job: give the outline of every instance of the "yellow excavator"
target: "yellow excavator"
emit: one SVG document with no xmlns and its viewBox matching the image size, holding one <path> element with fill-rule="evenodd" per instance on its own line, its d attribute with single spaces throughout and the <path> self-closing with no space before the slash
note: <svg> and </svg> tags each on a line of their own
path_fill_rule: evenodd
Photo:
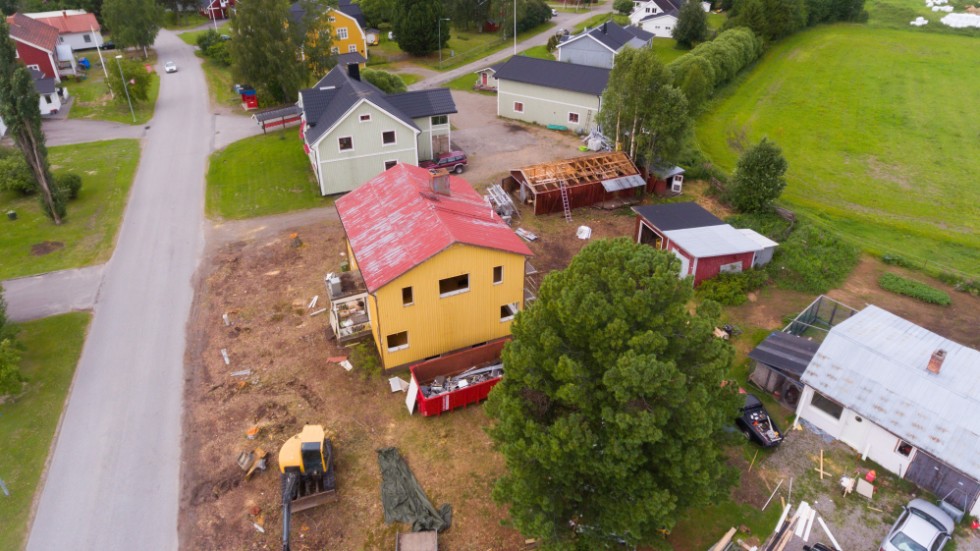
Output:
<svg viewBox="0 0 980 551">
<path fill-rule="evenodd" d="M 332 442 L 321 425 L 305 425 L 300 433 L 287 440 L 280 450 L 278 459 L 281 476 L 283 529 L 282 534 L 283 551 L 289 551 L 290 523 L 291 514 L 318 506 L 328 501 L 335 495 L 336 487 Z"/>
</svg>

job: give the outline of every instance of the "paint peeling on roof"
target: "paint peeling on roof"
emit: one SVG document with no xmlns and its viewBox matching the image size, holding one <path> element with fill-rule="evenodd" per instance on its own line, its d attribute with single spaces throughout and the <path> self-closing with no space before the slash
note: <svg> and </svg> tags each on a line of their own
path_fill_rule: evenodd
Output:
<svg viewBox="0 0 980 551">
<path fill-rule="evenodd" d="M 406 272 L 454 244 L 464 244 L 531 256 L 532 252 L 525 244 L 466 181 L 450 175 L 450 195 L 437 195 L 430 190 L 430 171 L 413 165 L 397 164 L 335 202 L 356 261 L 369 292 L 373 293 Z"/>
</svg>

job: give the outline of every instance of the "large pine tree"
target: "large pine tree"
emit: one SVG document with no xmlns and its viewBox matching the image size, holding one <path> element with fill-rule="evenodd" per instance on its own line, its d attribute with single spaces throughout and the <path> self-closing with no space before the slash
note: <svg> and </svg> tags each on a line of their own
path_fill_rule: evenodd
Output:
<svg viewBox="0 0 980 551">
<path fill-rule="evenodd" d="M 402 50 L 414 56 L 423 56 L 436 51 L 449 40 L 449 29 L 448 22 L 439 22 L 444 16 L 442 0 L 396 0 L 394 19 L 392 23 L 396 41 Z M 441 37 L 443 44 L 438 44 Z"/>
<path fill-rule="evenodd" d="M 546 276 L 536 302 L 518 315 L 512 326 L 513 340 L 503 352 L 506 375 L 490 395 L 486 409 L 494 421 L 489 432 L 506 459 L 508 471 L 495 487 L 494 498 L 508 505 L 513 522 L 523 534 L 543 539 L 549 549 L 601 549 L 620 538 L 632 544 L 653 541 L 661 528 L 671 528 L 683 508 L 706 505 L 725 493 L 735 476 L 722 457 L 723 433 L 738 411 L 739 399 L 732 385 L 721 384 L 734 354 L 729 344 L 712 336 L 721 308 L 712 302 L 692 314 L 687 305 L 692 295 L 691 281 L 678 278 L 679 261 L 670 253 L 622 238 L 591 243 L 577 255 L 567 269 Z"/>
<path fill-rule="evenodd" d="M 41 128 L 41 117 L 39 107 L 39 97 L 34 87 L 33 80 L 29 72 L 16 58 L 16 49 L 9 35 L 9 28 L 5 21 L 0 18 L 0 116 L 8 128 L 9 132 L 31 170 L 37 184 L 43 210 L 55 224 L 60 224 L 65 214 L 65 200 L 59 193 L 50 172 L 45 143 L 45 137 Z"/>
</svg>

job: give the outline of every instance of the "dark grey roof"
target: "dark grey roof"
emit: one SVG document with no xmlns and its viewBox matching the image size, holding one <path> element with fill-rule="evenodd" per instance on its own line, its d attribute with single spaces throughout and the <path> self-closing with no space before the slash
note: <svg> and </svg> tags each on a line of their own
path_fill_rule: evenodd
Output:
<svg viewBox="0 0 980 551">
<path fill-rule="evenodd" d="M 724 222 L 694 202 L 679 202 L 632 207 L 632 210 L 661 231 L 667 231 L 724 225 Z"/>
<path fill-rule="evenodd" d="M 337 65 L 345 67 L 351 63 L 361 64 L 366 63 L 367 60 L 364 56 L 357 52 L 348 52 L 350 53 L 337 54 L 336 57 L 337 61 Z"/>
<path fill-rule="evenodd" d="M 618 51 L 628 44 L 632 40 L 637 38 L 645 42 L 649 40 L 653 35 L 641 30 L 641 32 L 649 36 L 646 38 L 642 38 L 635 33 L 623 27 L 612 21 L 608 21 L 587 32 L 588 35 L 614 51 Z"/>
<path fill-rule="evenodd" d="M 286 118 L 299 115 L 301 112 L 300 108 L 296 105 L 290 105 L 283 107 L 269 110 L 254 114 L 253 118 L 258 122 L 286 117 Z"/>
<path fill-rule="evenodd" d="M 602 68 L 541 59 L 523 56 L 514 56 L 497 68 L 496 75 L 497 80 L 508 80 L 600 96 L 608 83 L 610 70 Z"/>
<path fill-rule="evenodd" d="M 683 4 L 683 0 L 652 0 L 662 11 L 672 15 L 677 15 L 677 13 Z"/>
<path fill-rule="evenodd" d="M 362 99 L 366 100 L 400 120 L 412 128 L 418 129 L 412 118 L 444 114 L 457 113 L 456 108 L 448 89 L 444 88 L 398 94 L 389 96 L 368 82 L 351 79 L 345 66 L 337 65 L 312 88 L 300 91 L 307 126 L 306 137 L 309 143 L 314 143 L 355 104 Z"/>
<path fill-rule="evenodd" d="M 33 69 L 28 69 L 31 75 L 35 89 L 38 94 L 54 94 L 56 91 L 56 86 L 53 78 L 45 78 L 43 72 Z"/>
<path fill-rule="evenodd" d="M 366 21 L 360 6 L 350 1 L 352 0 L 339 0 L 339 2 L 337 10 L 355 19 L 361 28 L 362 29 L 366 29 Z"/>
<path fill-rule="evenodd" d="M 811 340 L 791 334 L 777 331 L 772 333 L 747 355 L 752 359 L 799 379 L 820 347 L 820 342 Z"/>
<path fill-rule="evenodd" d="M 399 94 L 389 95 L 385 98 L 398 110 L 413 119 L 422 117 L 458 113 L 449 89 L 443 88 L 406 92 Z"/>
<path fill-rule="evenodd" d="M 639 27 L 633 26 L 629 26 L 624 29 L 630 33 L 636 38 L 644 42 L 648 42 L 654 38 L 653 34 L 646 31 Z"/>
</svg>

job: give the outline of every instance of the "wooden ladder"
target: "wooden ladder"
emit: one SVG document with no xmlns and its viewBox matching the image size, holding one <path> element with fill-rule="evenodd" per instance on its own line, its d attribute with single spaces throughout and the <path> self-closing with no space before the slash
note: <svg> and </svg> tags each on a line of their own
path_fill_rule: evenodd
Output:
<svg viewBox="0 0 980 551">
<path fill-rule="evenodd" d="M 559 178 L 559 185 L 563 208 L 565 220 L 570 223 L 572 219 L 570 204 L 567 187 L 564 178 Z"/>
</svg>

